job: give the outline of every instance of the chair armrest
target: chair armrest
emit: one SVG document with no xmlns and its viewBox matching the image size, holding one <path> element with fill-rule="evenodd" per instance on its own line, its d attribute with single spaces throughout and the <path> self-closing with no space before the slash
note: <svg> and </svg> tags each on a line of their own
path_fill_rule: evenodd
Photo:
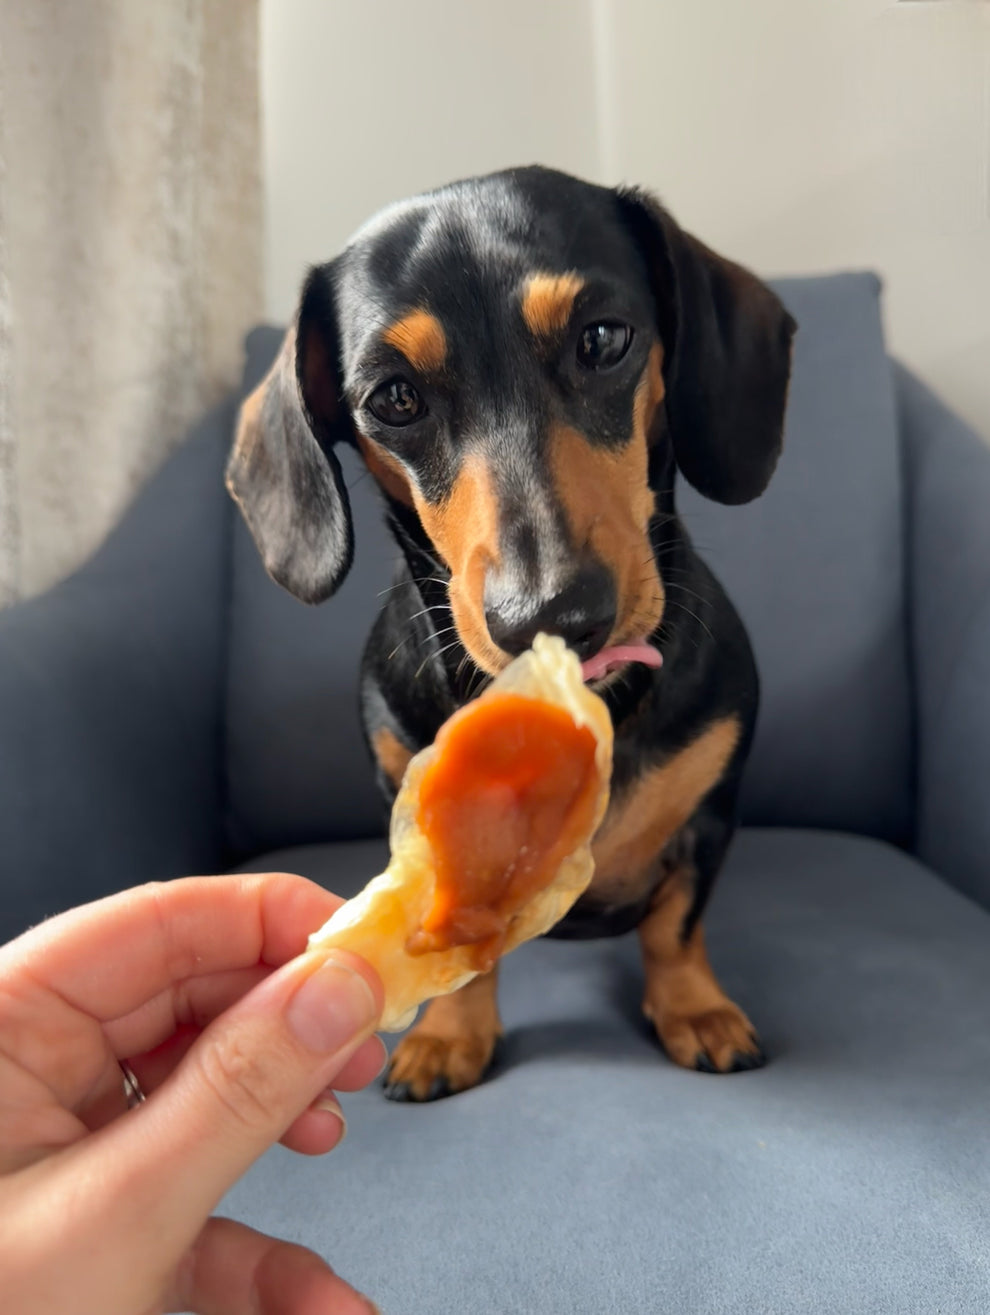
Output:
<svg viewBox="0 0 990 1315">
<path fill-rule="evenodd" d="M 0 941 L 54 911 L 142 881 L 198 870 L 217 870 L 222 863 L 221 735 L 229 514 L 221 476 L 233 422 L 233 401 L 210 414 L 150 483 L 97 554 L 62 585 L 0 613 Z"/>
<path fill-rule="evenodd" d="M 990 446 L 949 410 L 929 389 L 902 367 L 895 366 L 895 380 L 907 471 L 911 640 L 916 692 L 918 787 L 916 844 L 919 855 L 960 889 L 990 908 L 990 643 Z"/>
</svg>

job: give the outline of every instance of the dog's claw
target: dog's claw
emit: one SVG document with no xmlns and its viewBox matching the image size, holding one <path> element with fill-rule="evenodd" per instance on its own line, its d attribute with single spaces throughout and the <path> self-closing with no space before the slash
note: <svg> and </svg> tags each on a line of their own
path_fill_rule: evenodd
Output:
<svg viewBox="0 0 990 1315">
<path fill-rule="evenodd" d="M 749 1053 L 735 1052 L 729 1072 L 735 1072 L 751 1071 L 763 1067 L 767 1062 L 765 1054 L 757 1041 L 755 1051 Z"/>
<path fill-rule="evenodd" d="M 410 1103 L 413 1099 L 410 1084 L 406 1082 L 391 1082 L 386 1078 L 383 1083 L 385 1097 L 392 1101 L 400 1103 Z"/>
<path fill-rule="evenodd" d="M 766 1063 L 766 1056 L 757 1043 L 757 1049 L 751 1053 L 737 1051 L 733 1053 L 731 1060 L 728 1067 L 721 1069 L 714 1063 L 710 1055 L 705 1051 L 700 1051 L 695 1055 L 694 1067 L 696 1071 L 713 1074 L 718 1073 L 734 1073 L 750 1071 L 763 1067 Z"/>
</svg>

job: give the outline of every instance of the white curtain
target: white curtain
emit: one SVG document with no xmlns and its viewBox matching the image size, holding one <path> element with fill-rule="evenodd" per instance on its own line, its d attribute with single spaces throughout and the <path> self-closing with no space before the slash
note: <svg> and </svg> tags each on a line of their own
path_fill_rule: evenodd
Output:
<svg viewBox="0 0 990 1315">
<path fill-rule="evenodd" d="M 94 549 L 148 475 L 181 438 L 187 423 L 237 381 L 243 331 L 259 317 L 261 305 L 261 206 L 257 0 L 0 0 L 0 604 L 36 592 L 63 576 Z"/>
</svg>

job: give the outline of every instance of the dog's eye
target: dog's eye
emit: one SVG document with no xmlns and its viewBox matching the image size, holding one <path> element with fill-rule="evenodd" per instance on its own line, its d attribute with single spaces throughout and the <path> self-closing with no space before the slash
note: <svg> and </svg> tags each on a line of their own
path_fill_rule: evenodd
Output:
<svg viewBox="0 0 990 1315">
<path fill-rule="evenodd" d="M 426 406 L 418 391 L 404 379 L 396 378 L 382 385 L 373 393 L 368 401 L 368 407 L 379 421 L 391 427 L 402 427 L 410 424 L 426 413 Z"/>
<path fill-rule="evenodd" d="M 608 369 L 618 364 L 626 354 L 632 341 L 633 331 L 629 325 L 618 322 L 605 321 L 588 325 L 582 331 L 578 341 L 577 354 L 579 363 L 587 369 L 599 371 Z"/>
</svg>

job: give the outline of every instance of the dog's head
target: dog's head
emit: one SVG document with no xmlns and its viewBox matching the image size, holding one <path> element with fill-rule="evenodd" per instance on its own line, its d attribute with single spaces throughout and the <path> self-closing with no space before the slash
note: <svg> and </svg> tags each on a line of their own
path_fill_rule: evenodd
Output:
<svg viewBox="0 0 990 1315">
<path fill-rule="evenodd" d="M 562 634 L 584 659 L 608 645 L 642 642 L 659 624 L 665 600 L 649 532 L 659 496 L 669 500 L 674 462 L 698 491 L 722 503 L 748 502 L 766 487 L 780 450 L 794 323 L 767 286 L 685 234 L 656 202 L 640 192 L 607 190 L 540 167 L 472 179 L 389 208 L 360 231 L 338 259 L 310 271 L 293 327 L 271 372 L 243 406 L 227 478 L 272 576 L 300 599 L 315 603 L 334 593 L 350 566 L 353 544 L 349 504 L 333 449 L 340 440 L 353 443 L 388 498 L 399 531 L 449 574 L 449 600 L 459 637 L 478 667 L 494 673 L 541 630 Z"/>
</svg>

